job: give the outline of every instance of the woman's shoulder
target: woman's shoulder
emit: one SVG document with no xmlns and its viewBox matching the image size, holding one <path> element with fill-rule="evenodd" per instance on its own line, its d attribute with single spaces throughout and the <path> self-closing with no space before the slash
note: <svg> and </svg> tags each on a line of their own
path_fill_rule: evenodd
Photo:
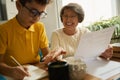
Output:
<svg viewBox="0 0 120 80">
<path fill-rule="evenodd" d="M 55 33 L 62 33 L 63 32 L 63 28 L 59 28 L 57 29 L 56 29 L 52 32 Z"/>
<path fill-rule="evenodd" d="M 55 35 L 60 36 L 58 37 L 63 36 L 64 32 L 63 33 L 63 28 L 58 28 L 60 29 L 56 29 L 52 32 L 52 36 Z"/>
</svg>

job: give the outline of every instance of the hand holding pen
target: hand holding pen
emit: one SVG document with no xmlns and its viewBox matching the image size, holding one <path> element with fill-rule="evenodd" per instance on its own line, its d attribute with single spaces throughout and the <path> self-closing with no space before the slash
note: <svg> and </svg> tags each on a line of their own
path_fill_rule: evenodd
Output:
<svg viewBox="0 0 120 80">
<path fill-rule="evenodd" d="M 11 71 L 12 69 L 12 74 L 11 74 L 14 79 L 15 77 L 15 80 L 17 79 L 18 80 L 23 80 L 25 78 L 23 77 L 29 76 L 30 76 L 30 75 L 27 70 L 27 67 L 23 66 L 12 56 L 9 57 L 19 66 L 15 67 L 12 67 Z"/>
</svg>

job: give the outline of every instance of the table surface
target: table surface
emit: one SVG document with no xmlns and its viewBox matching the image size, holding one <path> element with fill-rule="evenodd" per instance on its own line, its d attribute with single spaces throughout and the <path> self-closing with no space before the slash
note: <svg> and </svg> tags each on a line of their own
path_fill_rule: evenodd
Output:
<svg viewBox="0 0 120 80">
<path fill-rule="evenodd" d="M 89 74 L 86 74 L 85 78 L 83 79 L 86 80 L 103 80 L 101 79 Z M 119 77 L 120 77 L 120 73 L 118 74 L 113 76 L 107 79 L 108 80 L 114 80 Z M 46 78 L 40 79 L 41 80 L 49 80 L 48 77 L 44 77 Z"/>
<path fill-rule="evenodd" d="M 83 79 L 86 80 L 101 80 L 101 79 L 93 76 L 89 74 L 86 74 L 85 78 Z M 48 77 L 44 77 L 46 78 L 40 79 L 43 80 L 49 80 Z"/>
<path fill-rule="evenodd" d="M 86 74 L 86 75 L 84 79 L 85 80 L 103 80 L 101 79 L 87 73 Z M 43 69 L 46 69 L 46 65 L 42 64 L 44 63 L 39 63 L 39 66 L 38 64 L 34 65 L 37 66 Z M 106 80 L 114 80 L 115 78 L 120 76 L 120 72 L 119 74 L 115 74 L 117 75 L 112 76 Z M 44 77 L 46 78 L 40 79 L 41 80 L 49 80 L 48 77 Z M 120 62 L 120 59 L 119 60 Z"/>
</svg>

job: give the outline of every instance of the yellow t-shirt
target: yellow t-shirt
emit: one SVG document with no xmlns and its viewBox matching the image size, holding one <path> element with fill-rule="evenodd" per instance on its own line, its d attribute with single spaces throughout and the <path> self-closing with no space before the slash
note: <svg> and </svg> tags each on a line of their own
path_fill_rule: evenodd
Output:
<svg viewBox="0 0 120 80">
<path fill-rule="evenodd" d="M 11 56 L 13 56 L 16 60 L 22 64 L 26 64 L 38 62 L 40 59 L 40 57 L 38 53 L 41 47 L 42 48 L 48 47 L 48 41 L 45 30 L 44 25 L 42 23 L 38 22 L 32 25 L 31 25 L 29 29 L 26 29 L 19 24 L 16 19 L 17 18 L 14 18 L 12 19 L 6 23 L 1 25 L 0 26 L 0 54 L 4 54 L 5 55 L 4 58 L 4 62 L 5 60 L 6 64 L 11 65 L 13 65 L 11 66 L 16 65 L 12 60 L 10 57 Z"/>
</svg>

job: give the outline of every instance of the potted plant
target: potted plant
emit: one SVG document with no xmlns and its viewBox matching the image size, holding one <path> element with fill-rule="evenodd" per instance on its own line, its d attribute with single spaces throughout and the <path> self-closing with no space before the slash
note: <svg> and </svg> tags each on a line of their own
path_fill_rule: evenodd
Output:
<svg viewBox="0 0 120 80">
<path fill-rule="evenodd" d="M 87 26 L 88 29 L 92 31 L 96 31 L 99 30 L 113 26 L 117 26 L 116 27 L 111 40 L 111 43 L 120 42 L 120 16 L 115 16 L 106 20 L 102 20 L 95 22 L 94 23 Z"/>
</svg>

